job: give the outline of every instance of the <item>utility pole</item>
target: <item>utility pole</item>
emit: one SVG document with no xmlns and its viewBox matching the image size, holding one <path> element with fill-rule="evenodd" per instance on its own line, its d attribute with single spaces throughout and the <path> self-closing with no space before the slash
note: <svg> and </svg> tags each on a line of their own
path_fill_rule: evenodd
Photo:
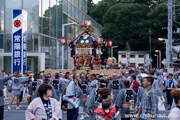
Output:
<svg viewBox="0 0 180 120">
<path fill-rule="evenodd" d="M 168 0 L 168 34 L 167 47 L 167 51 L 166 56 L 167 54 L 166 59 L 167 62 L 166 63 L 167 68 L 170 68 L 172 63 L 172 15 L 173 17 L 172 12 L 173 14 L 172 7 L 172 0 Z"/>
<path fill-rule="evenodd" d="M 152 59 L 151 54 L 151 31 L 152 33 L 151 28 L 149 28 L 149 41 L 150 53 L 150 59 Z M 152 68 L 151 63 L 150 64 L 150 68 Z"/>
</svg>

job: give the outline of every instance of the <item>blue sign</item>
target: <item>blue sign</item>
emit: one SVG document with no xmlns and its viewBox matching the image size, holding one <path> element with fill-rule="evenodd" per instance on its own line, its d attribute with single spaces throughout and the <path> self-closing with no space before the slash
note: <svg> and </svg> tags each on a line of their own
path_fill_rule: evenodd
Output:
<svg viewBox="0 0 180 120">
<path fill-rule="evenodd" d="M 25 31 L 23 34 L 23 74 L 25 74 L 25 70 L 27 69 L 27 35 Z"/>
<path fill-rule="evenodd" d="M 16 72 L 17 71 L 21 71 L 21 73 L 25 74 L 25 72 L 27 65 L 27 34 L 26 36 L 27 28 L 27 12 L 23 10 L 13 10 L 13 18 L 12 23 L 13 21 L 12 28 L 12 42 L 13 40 L 12 45 L 12 73 Z"/>
<path fill-rule="evenodd" d="M 22 35 L 21 37 L 22 29 L 18 30 L 17 32 L 13 33 L 13 73 L 16 71 L 21 70 L 21 57 L 22 53 L 21 48 L 22 44 L 21 39 Z"/>
</svg>

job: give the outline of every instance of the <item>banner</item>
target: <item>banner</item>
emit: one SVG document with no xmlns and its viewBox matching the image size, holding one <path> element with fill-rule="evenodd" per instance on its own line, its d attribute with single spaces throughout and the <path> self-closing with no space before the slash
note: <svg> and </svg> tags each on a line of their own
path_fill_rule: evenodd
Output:
<svg viewBox="0 0 180 120">
<path fill-rule="evenodd" d="M 12 73 L 16 72 L 17 71 L 21 71 L 22 74 L 25 74 L 25 72 L 27 65 L 27 12 L 23 10 L 13 10 L 12 28 Z"/>
</svg>

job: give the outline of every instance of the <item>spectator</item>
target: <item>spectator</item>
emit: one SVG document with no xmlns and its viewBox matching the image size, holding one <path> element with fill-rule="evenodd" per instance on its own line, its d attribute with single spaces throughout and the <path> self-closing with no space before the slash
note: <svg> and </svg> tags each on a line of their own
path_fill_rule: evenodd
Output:
<svg viewBox="0 0 180 120">
<path fill-rule="evenodd" d="M 170 93 L 172 98 L 174 98 L 175 102 L 177 105 L 176 107 L 171 110 L 169 116 L 169 120 L 180 120 L 180 90 L 174 89 L 176 90 L 171 91 L 171 93 Z"/>
<path fill-rule="evenodd" d="M 50 120 L 62 119 L 62 112 L 59 104 L 57 100 L 53 98 L 51 98 L 52 94 L 52 87 L 50 85 L 46 84 L 43 84 L 39 86 L 38 91 L 40 97 L 37 98 L 32 101 L 28 107 L 25 114 L 26 114 L 26 120 L 40 120 L 44 119 L 47 120 L 52 119 Z"/>
</svg>

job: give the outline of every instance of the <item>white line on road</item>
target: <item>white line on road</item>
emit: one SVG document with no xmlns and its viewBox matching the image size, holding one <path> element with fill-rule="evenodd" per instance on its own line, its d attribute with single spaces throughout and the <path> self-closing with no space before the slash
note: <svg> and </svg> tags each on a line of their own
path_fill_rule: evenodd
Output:
<svg viewBox="0 0 180 120">
<path fill-rule="evenodd" d="M 161 111 L 166 111 L 164 103 L 165 101 L 164 96 L 160 97 L 162 98 L 161 100 L 159 96 L 158 99 L 159 97 L 158 104 L 158 110 Z"/>
<path fill-rule="evenodd" d="M 25 112 L 25 110 L 13 110 L 7 111 L 9 110 L 5 110 L 3 111 L 10 112 Z"/>
</svg>

